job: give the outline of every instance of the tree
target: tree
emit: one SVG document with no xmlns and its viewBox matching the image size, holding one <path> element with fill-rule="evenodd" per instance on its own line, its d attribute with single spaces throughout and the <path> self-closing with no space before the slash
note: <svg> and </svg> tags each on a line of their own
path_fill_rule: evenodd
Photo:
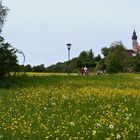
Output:
<svg viewBox="0 0 140 140">
<path fill-rule="evenodd" d="M 93 54 L 92 49 L 89 50 L 91 51 L 82 51 L 78 57 L 77 60 L 77 67 L 79 68 L 84 66 L 91 67 L 95 67 L 94 52 Z"/>
<path fill-rule="evenodd" d="M 16 71 L 16 70 L 18 66 L 17 61 L 18 63 L 16 54 L 17 52 L 20 53 L 18 49 L 12 47 L 8 42 L 6 43 L 4 42 L 4 38 L 0 36 L 0 78 L 10 74 L 11 71 Z M 4 24 L 7 14 L 9 9 L 6 7 L 2 6 L 2 4 L 0 1 L 0 33 L 2 32 L 2 28 Z"/>
<path fill-rule="evenodd" d="M 130 66 L 132 70 L 132 71 L 136 72 L 140 72 L 140 54 L 138 53 L 137 52 L 136 56 L 132 57 L 130 64 Z"/>
<path fill-rule="evenodd" d="M 26 70 L 26 72 L 31 72 L 32 70 L 32 66 L 29 64 L 25 66 Z"/>
<path fill-rule="evenodd" d="M 105 58 L 109 53 L 109 48 L 105 47 L 101 49 L 101 51 Z"/>
<path fill-rule="evenodd" d="M 100 55 L 98 53 L 98 56 L 94 57 L 94 60 L 97 62 L 101 60 L 102 59 Z"/>
<path fill-rule="evenodd" d="M 92 60 L 94 56 L 94 54 L 92 50 L 93 49 L 90 49 L 89 54 L 89 59 L 91 59 Z"/>
<path fill-rule="evenodd" d="M 7 14 L 9 10 L 7 7 L 2 6 L 1 2 L 0 4 L 0 34 L 2 32 L 2 28 L 4 24 Z"/>
<path fill-rule="evenodd" d="M 43 65 L 45 64 L 41 64 L 41 65 L 34 66 L 32 70 L 34 71 L 32 72 L 45 72 L 46 70 L 45 66 Z"/>
<path fill-rule="evenodd" d="M 86 51 L 82 51 L 79 56 L 78 58 L 82 59 L 83 60 L 87 60 L 89 57 L 89 53 Z"/>
<path fill-rule="evenodd" d="M 17 58 L 15 49 L 13 49 L 11 45 L 8 43 L 4 43 L 4 38 L 2 37 L 0 37 L 0 78 L 6 76 L 6 75 L 10 75 L 11 70 L 12 71 L 16 71 L 15 70 L 17 67 L 17 61 L 18 63 Z"/>
<path fill-rule="evenodd" d="M 129 60 L 128 57 L 129 57 L 126 51 L 125 52 L 125 48 L 124 45 L 120 42 L 114 42 L 116 43 L 112 43 L 110 48 L 109 49 L 108 55 L 107 55 L 105 59 L 106 69 L 108 73 L 112 73 L 123 72 L 127 70 L 128 64 L 129 63 L 128 60 Z"/>
<path fill-rule="evenodd" d="M 106 71 L 105 59 L 100 59 L 97 63 L 96 67 L 96 71 Z"/>
</svg>

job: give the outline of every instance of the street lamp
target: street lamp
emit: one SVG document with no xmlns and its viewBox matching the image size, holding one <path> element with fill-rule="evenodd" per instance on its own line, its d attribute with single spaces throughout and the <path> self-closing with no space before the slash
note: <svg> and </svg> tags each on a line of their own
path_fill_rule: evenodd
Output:
<svg viewBox="0 0 140 140">
<path fill-rule="evenodd" d="M 68 62 L 70 59 L 70 54 L 71 44 L 69 43 L 67 44 L 68 54 Z M 69 74 L 69 65 L 68 67 L 68 76 Z"/>
<path fill-rule="evenodd" d="M 70 59 L 70 54 L 71 44 L 69 43 L 67 44 L 68 52 L 68 62 Z"/>
</svg>

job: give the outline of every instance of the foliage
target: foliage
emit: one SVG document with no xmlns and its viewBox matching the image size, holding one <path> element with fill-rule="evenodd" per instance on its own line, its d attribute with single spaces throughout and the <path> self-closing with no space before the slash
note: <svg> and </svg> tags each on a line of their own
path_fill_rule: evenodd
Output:
<svg viewBox="0 0 140 140">
<path fill-rule="evenodd" d="M 26 72 L 31 72 L 32 70 L 32 66 L 29 64 L 25 66 L 26 70 Z"/>
<path fill-rule="evenodd" d="M 110 139 L 115 140 L 120 139 L 127 140 L 140 139 L 140 122 L 139 118 L 140 114 L 139 110 L 140 106 L 140 96 L 139 92 L 140 88 L 140 76 L 135 74 L 119 74 L 117 75 L 109 75 L 99 76 L 95 75 L 94 77 L 88 76 L 89 77 L 75 76 L 66 76 L 28 77 L 10 77 L 13 82 L 18 83 L 8 89 L 0 89 L 0 104 L 1 108 L 0 115 L 0 138 L 3 139 L 15 140 L 20 139 L 36 139 L 40 140 L 51 139 L 61 139 L 96 140 L 106 140 Z M 1 84 L 4 82 L 0 80 Z"/>
<path fill-rule="evenodd" d="M 77 60 L 77 67 L 80 68 L 84 66 L 86 66 L 90 68 L 90 67 L 94 67 L 95 66 L 95 62 L 93 58 L 94 58 L 94 55 L 91 48 L 90 51 L 82 51 L 78 57 Z"/>
<path fill-rule="evenodd" d="M 101 70 L 105 71 L 109 73 L 126 72 L 140 72 L 140 62 L 139 60 L 140 58 L 138 53 L 136 56 L 132 56 L 129 54 L 128 53 L 125 47 L 122 42 L 120 42 L 116 41 L 111 44 L 109 48 L 105 47 L 101 49 L 102 53 L 104 57 L 102 59 L 100 55 L 99 55 L 95 57 L 94 54 L 91 49 L 88 51 L 82 51 L 79 55 L 78 57 L 74 58 L 68 62 L 60 63 L 60 62 L 54 65 L 52 65 L 46 68 L 46 71 L 49 72 L 78 72 L 81 67 L 85 66 L 92 71 L 95 71 L 95 67 L 96 67 L 96 71 L 100 71 Z"/>
<path fill-rule="evenodd" d="M 102 60 L 99 60 L 96 66 L 96 71 L 105 71 L 106 70 L 105 59 L 100 59 Z"/>
<path fill-rule="evenodd" d="M 127 67 L 129 63 L 128 61 L 128 57 L 129 57 L 126 51 L 125 52 L 125 48 L 124 45 L 120 42 L 115 42 L 115 44 L 114 42 L 108 50 L 108 55 L 106 55 L 105 59 L 106 69 L 108 73 L 111 73 L 124 72 L 127 70 Z"/>
<path fill-rule="evenodd" d="M 64 63 L 58 62 L 57 64 L 53 65 L 50 66 L 46 68 L 46 71 L 49 72 L 67 72 L 68 70 L 68 66 L 66 62 Z"/>
<path fill-rule="evenodd" d="M 17 61 L 18 63 L 17 58 L 15 49 L 13 49 L 11 45 L 8 43 L 4 43 L 4 38 L 2 37 L 0 37 L 0 77 L 4 77 L 6 75 L 10 75 L 11 70 L 12 71 L 15 71 L 17 67 Z"/>
<path fill-rule="evenodd" d="M 45 72 L 45 68 L 44 64 L 40 64 L 42 65 L 34 66 L 32 69 L 32 71 L 35 72 Z"/>
<path fill-rule="evenodd" d="M 69 61 L 63 62 L 65 63 L 60 62 L 54 65 L 52 65 L 46 68 L 46 71 L 49 72 L 74 72 L 78 73 L 80 68 L 84 66 L 88 67 L 90 69 L 95 68 L 96 64 L 96 62 L 100 60 L 101 58 L 99 54 L 97 57 L 94 57 L 94 52 L 93 54 L 92 49 L 89 50 L 91 51 L 83 51 L 78 55 L 80 56 L 76 57 Z"/>
<path fill-rule="evenodd" d="M 106 47 L 105 47 L 101 49 L 101 51 L 105 58 L 109 53 L 109 51 L 110 49 Z"/>
<path fill-rule="evenodd" d="M 132 71 L 136 72 L 140 72 L 140 54 L 138 53 L 137 52 L 136 56 L 132 57 L 130 61 L 130 64 Z"/>
<path fill-rule="evenodd" d="M 4 24 L 7 14 L 9 10 L 7 7 L 2 6 L 1 1 L 0 3 L 0 34 L 2 32 L 2 28 Z"/>
<path fill-rule="evenodd" d="M 11 70 L 12 71 L 16 71 L 18 65 L 17 64 L 18 60 L 17 62 L 17 58 L 16 54 L 17 50 L 14 49 L 8 42 L 6 43 L 4 42 L 4 38 L 0 36 L 0 78 L 1 78 L 7 75 L 10 75 Z M 2 4 L 0 1 L 0 33 L 2 32 L 2 28 L 4 24 L 8 10 L 10 10 L 6 7 L 2 6 Z"/>
</svg>

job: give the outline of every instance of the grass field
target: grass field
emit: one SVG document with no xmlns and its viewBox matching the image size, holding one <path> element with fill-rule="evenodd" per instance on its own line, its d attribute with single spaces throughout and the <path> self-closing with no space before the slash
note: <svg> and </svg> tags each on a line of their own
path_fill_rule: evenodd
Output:
<svg viewBox="0 0 140 140">
<path fill-rule="evenodd" d="M 9 140 L 118 140 L 116 139 L 125 140 L 140 140 L 140 75 L 136 74 L 127 74 L 105 75 L 80 76 L 76 75 L 71 76 L 63 75 L 54 75 L 36 76 L 32 76 L 30 73 L 30 76 L 25 76 L 13 77 L 2 80 L 0 80 L 0 139 Z"/>
</svg>

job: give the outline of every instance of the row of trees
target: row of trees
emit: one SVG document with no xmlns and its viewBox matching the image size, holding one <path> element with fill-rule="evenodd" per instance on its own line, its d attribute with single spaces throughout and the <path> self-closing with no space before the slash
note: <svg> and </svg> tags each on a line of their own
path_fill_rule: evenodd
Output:
<svg viewBox="0 0 140 140">
<path fill-rule="evenodd" d="M 20 65 L 17 70 L 17 71 L 28 72 L 74 72 L 78 73 L 80 69 L 80 68 L 85 66 L 88 67 L 91 72 L 100 71 L 105 71 L 108 73 L 127 72 L 140 72 L 140 54 L 136 54 L 135 56 L 132 56 L 132 54 L 129 54 L 126 49 L 122 42 L 114 42 L 108 47 L 106 47 L 102 48 L 101 53 L 102 51 L 103 58 L 99 55 L 95 57 L 93 52 L 92 49 L 88 51 L 82 51 L 79 55 L 78 57 L 72 59 L 72 60 L 64 62 L 65 63 L 59 62 L 57 64 L 49 66 L 50 67 L 45 67 L 44 64 L 39 65 L 31 67 L 33 66 L 30 65 Z"/>
<path fill-rule="evenodd" d="M 39 65 L 35 66 L 32 67 L 32 66 L 28 64 L 29 65 L 22 65 L 19 67 L 19 71 L 30 72 L 78 72 L 79 70 L 82 66 L 86 66 L 93 69 L 94 67 L 95 69 L 96 64 L 100 59 L 101 61 L 101 58 L 99 54 L 97 57 L 94 57 L 94 53 L 92 52 L 92 48 L 90 51 L 82 51 L 78 57 L 72 59 L 72 60 L 64 62 L 65 63 L 59 62 L 57 64 L 49 66 L 50 67 L 45 67 L 44 64 Z"/>
<path fill-rule="evenodd" d="M 80 68 L 84 66 L 88 67 L 91 70 L 89 71 L 94 71 L 92 70 L 96 67 L 96 63 L 100 60 L 101 60 L 101 56 L 99 55 L 95 57 L 93 52 L 92 49 L 88 51 L 82 51 L 79 55 L 78 57 L 72 59 L 72 60 L 64 62 L 65 63 L 60 63 L 60 62 L 55 65 L 52 65 L 46 68 L 47 72 L 79 72 Z"/>
<path fill-rule="evenodd" d="M 99 55 L 95 57 L 93 51 L 92 53 L 92 49 L 89 51 L 82 51 L 79 56 L 75 58 L 68 62 L 68 61 L 61 63 L 60 62 L 55 65 L 50 66 L 46 68 L 46 71 L 49 72 L 78 72 L 81 67 L 86 66 L 88 67 L 90 71 L 105 71 L 108 73 L 127 72 L 140 72 L 140 54 L 138 53 L 136 53 L 134 57 L 132 54 L 128 53 L 127 49 L 125 47 L 122 42 L 114 42 L 108 47 L 104 47 L 101 51 L 103 55 L 103 58 Z"/>
<path fill-rule="evenodd" d="M 39 65 L 35 66 L 32 67 L 29 63 L 28 65 L 19 65 L 17 71 L 20 72 L 46 72 L 46 66 L 45 68 L 44 64 Z"/>
</svg>

